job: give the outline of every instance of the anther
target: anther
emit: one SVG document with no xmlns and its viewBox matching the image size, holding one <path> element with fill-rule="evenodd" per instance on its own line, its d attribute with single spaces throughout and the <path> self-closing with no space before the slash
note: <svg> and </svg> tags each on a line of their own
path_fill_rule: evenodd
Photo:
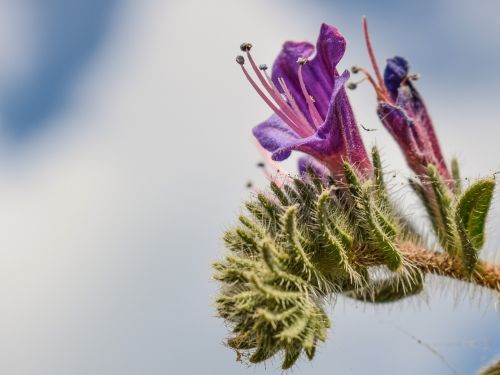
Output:
<svg viewBox="0 0 500 375">
<path fill-rule="evenodd" d="M 240 47 L 241 51 L 245 52 L 249 52 L 253 46 L 252 44 L 248 42 L 245 42 L 240 45 Z"/>
<path fill-rule="evenodd" d="M 401 81 L 400 85 L 404 85 L 407 81 L 415 81 L 419 79 L 420 79 L 420 74 L 416 73 L 414 74 L 408 75 Z"/>
<path fill-rule="evenodd" d="M 243 65 L 245 62 L 245 60 L 243 56 L 239 55 L 236 57 L 236 61 L 239 65 Z"/>
<path fill-rule="evenodd" d="M 265 71 L 269 68 L 268 67 L 266 64 L 260 64 L 259 67 L 260 70 Z"/>
<path fill-rule="evenodd" d="M 351 72 L 354 74 L 356 74 L 360 72 L 360 67 L 356 66 L 352 66 L 351 68 Z"/>
<path fill-rule="evenodd" d="M 298 58 L 297 62 L 299 65 L 303 65 L 307 63 L 308 61 L 307 57 L 302 57 Z"/>
<path fill-rule="evenodd" d="M 353 82 L 349 82 L 347 85 L 347 88 L 351 90 L 355 90 L 357 88 L 357 84 Z"/>
<path fill-rule="evenodd" d="M 265 163 L 263 162 L 258 162 L 257 165 L 257 167 L 261 168 L 265 168 Z"/>
</svg>

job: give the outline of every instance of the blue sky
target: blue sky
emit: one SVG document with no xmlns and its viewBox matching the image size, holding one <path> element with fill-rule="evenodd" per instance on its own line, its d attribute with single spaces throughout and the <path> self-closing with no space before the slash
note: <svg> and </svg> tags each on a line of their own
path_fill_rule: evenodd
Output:
<svg viewBox="0 0 500 375">
<path fill-rule="evenodd" d="M 432 113 L 446 156 L 458 156 L 466 176 L 488 175 L 500 169 L 498 141 L 500 82 L 500 24 L 495 20 L 500 8 L 495 1 L 274 1 L 95 1 L 79 2 L 56 1 L 41 5 L 35 1 L 0 3 L 0 227 L 0 297 L 3 305 L 0 311 L 0 372 L 11 374 L 253 374 L 276 373 L 277 362 L 251 369 L 235 362 L 235 355 L 222 345 L 227 329 L 214 315 L 213 300 L 218 286 L 210 280 L 210 263 L 222 256 L 221 232 L 232 224 L 249 194 L 244 185 L 250 179 L 260 186 L 266 182 L 254 164 L 260 159 L 252 143 L 250 128 L 268 115 L 268 111 L 243 78 L 234 61 L 241 41 L 252 40 L 257 61 L 271 63 L 284 39 L 314 40 L 323 20 L 337 25 L 350 43 L 342 66 L 369 65 L 361 36 L 361 15 L 367 14 L 379 61 L 396 54 L 407 57 L 422 79 L 417 83 Z M 340 299 L 329 312 L 334 326 L 313 363 L 301 362 L 296 374 L 363 374 L 369 364 L 380 373 L 454 373 L 413 335 L 437 350 L 461 374 L 473 373 L 500 351 L 498 314 L 490 298 L 473 291 L 474 301 L 462 300 L 457 286 L 447 282 L 398 307 L 366 307 Z M 350 93 L 358 121 L 379 131 L 363 134 L 367 145 L 380 145 L 389 170 L 397 174 L 396 184 L 403 184 L 409 173 L 394 142 L 382 131 L 374 113 L 375 99 L 368 85 Z M 498 199 L 489 224 L 491 232 L 484 257 L 495 261 L 494 251 L 500 247 Z M 400 192 L 400 202 L 413 211 L 412 197 Z"/>
<path fill-rule="evenodd" d="M 37 46 L 32 67 L 27 74 L 5 90 L 1 91 L 1 109 L 4 129 L 8 136 L 15 139 L 29 137 L 39 129 L 49 125 L 51 117 L 56 116 L 68 107 L 68 95 L 71 90 L 76 76 L 80 75 L 82 71 L 98 50 L 106 36 L 112 20 L 112 16 L 118 2 L 114 0 L 92 0 L 80 2 L 52 1 L 44 4 L 34 1 L 28 2 L 28 7 L 34 19 L 32 21 L 36 26 L 31 36 Z M 11 44 L 22 43 L 22 40 L 11 39 Z"/>
</svg>

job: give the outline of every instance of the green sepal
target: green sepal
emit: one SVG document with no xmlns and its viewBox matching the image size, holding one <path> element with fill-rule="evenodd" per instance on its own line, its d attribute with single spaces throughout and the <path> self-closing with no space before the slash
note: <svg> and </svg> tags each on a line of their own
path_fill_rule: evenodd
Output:
<svg viewBox="0 0 500 375">
<path fill-rule="evenodd" d="M 290 203 L 286 195 L 280 187 L 273 181 L 270 185 L 272 191 L 281 204 L 281 205 L 286 206 L 290 205 Z"/>
<path fill-rule="evenodd" d="M 456 158 L 453 158 L 451 162 L 451 171 L 454 182 L 454 185 L 453 190 L 456 195 L 460 194 L 462 190 L 460 174 L 458 162 Z"/>
<path fill-rule="evenodd" d="M 422 184 L 417 181 L 413 179 L 408 180 L 410 186 L 419 198 L 423 205 L 427 213 L 435 232 L 438 233 L 438 228 L 436 220 L 435 213 L 424 188 Z"/>
<path fill-rule="evenodd" d="M 308 165 L 307 170 L 307 174 L 315 188 L 316 192 L 316 193 L 320 194 L 324 188 L 324 184 L 320 177 L 321 176 L 318 176 L 314 170 L 311 165 Z"/>
<path fill-rule="evenodd" d="M 460 237 L 462 254 L 463 267 L 467 274 L 471 275 L 474 270 L 478 260 L 478 253 L 479 253 L 478 249 L 474 247 L 468 235 L 465 227 L 462 223 L 460 219 L 457 219 L 457 229 Z"/>
<path fill-rule="evenodd" d="M 285 356 L 284 361 L 282 365 L 282 370 L 286 370 L 292 367 L 299 357 L 302 349 L 300 345 L 296 345 L 290 347 L 285 350 Z"/>
<path fill-rule="evenodd" d="M 375 187 L 378 199 L 385 204 L 388 204 L 388 196 L 386 186 L 384 180 L 382 164 L 378 150 L 375 146 L 372 149 L 372 161 L 374 169 Z"/>
<path fill-rule="evenodd" d="M 384 262 L 390 270 L 395 271 L 400 267 L 402 259 L 400 254 L 392 240 L 397 232 L 395 227 L 378 208 L 377 203 L 372 200 L 369 194 L 369 186 L 364 186 L 353 167 L 348 163 L 344 163 L 344 171 L 349 190 L 358 209 L 359 219 L 362 226 L 367 237 L 372 242 L 372 246 L 381 252 Z"/>
<path fill-rule="evenodd" d="M 457 223 L 461 223 L 465 232 L 473 247 L 479 250 L 484 244 L 485 237 L 484 232 L 487 215 L 491 204 L 496 181 L 492 178 L 486 178 L 478 181 L 471 185 L 460 197 L 456 209 L 456 217 Z"/>
<path fill-rule="evenodd" d="M 347 297 L 366 302 L 377 303 L 388 303 L 395 302 L 400 300 L 420 293 L 423 289 L 423 276 L 419 271 L 415 271 L 403 277 L 399 276 L 393 276 L 379 281 L 371 282 L 369 287 L 359 290 L 355 290 L 345 293 Z"/>
<path fill-rule="evenodd" d="M 452 255 L 455 255 L 458 245 L 458 234 L 453 213 L 453 198 L 452 193 L 443 180 L 437 169 L 434 165 L 429 164 L 428 169 L 428 178 L 434 194 L 436 210 L 431 214 L 435 217 L 431 220 L 436 223 L 437 232 L 438 238 L 444 250 Z"/>
</svg>

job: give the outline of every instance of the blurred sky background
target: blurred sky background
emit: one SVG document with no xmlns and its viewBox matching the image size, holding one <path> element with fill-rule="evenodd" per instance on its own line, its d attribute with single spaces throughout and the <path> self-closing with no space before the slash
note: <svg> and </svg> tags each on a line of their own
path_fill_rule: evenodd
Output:
<svg viewBox="0 0 500 375">
<path fill-rule="evenodd" d="M 243 200 L 251 194 L 244 186 L 249 179 L 261 187 L 266 182 L 255 165 L 260 159 L 252 141 L 250 129 L 270 112 L 248 85 L 234 61 L 241 41 L 253 41 L 255 59 L 271 64 L 285 39 L 315 41 L 321 21 L 337 25 L 350 43 L 340 68 L 369 64 L 361 37 L 361 15 L 367 15 L 379 61 L 397 54 L 408 57 L 414 71 L 423 75 L 417 84 L 432 113 L 446 156 L 460 158 L 464 176 L 490 175 L 500 169 L 500 2 L 494 0 L 450 1 L 194 0 L 101 0 L 71 1 L 1 0 L 0 11 L 0 373 L 12 375 L 115 374 L 255 374 L 280 373 L 278 362 L 249 368 L 235 361 L 236 355 L 222 344 L 228 330 L 215 316 L 213 301 L 218 287 L 211 279 L 210 264 L 222 256 L 221 232 L 235 221 Z M 368 307 L 341 299 L 329 312 L 334 325 L 312 364 L 301 360 L 292 374 L 453 374 L 447 363 L 460 374 L 471 374 L 500 353 L 500 326 L 495 301 L 476 294 L 472 302 L 458 298 L 456 285 L 445 288 L 432 282 L 423 295 L 398 306 Z M 380 145 L 388 170 L 397 175 L 394 184 L 401 184 L 409 174 L 395 144 L 382 129 L 375 116 L 375 98 L 369 85 L 363 85 L 350 94 L 360 124 L 380 130 L 363 134 L 367 145 Z M 500 245 L 498 198 L 490 222 L 490 234 L 485 256 L 492 261 Z M 400 193 L 401 202 L 413 210 L 410 197 Z"/>
</svg>

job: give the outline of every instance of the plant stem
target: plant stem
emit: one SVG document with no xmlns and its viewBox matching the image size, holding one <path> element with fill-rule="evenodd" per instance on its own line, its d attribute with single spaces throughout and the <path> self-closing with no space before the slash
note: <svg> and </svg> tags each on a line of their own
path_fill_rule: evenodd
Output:
<svg viewBox="0 0 500 375">
<path fill-rule="evenodd" d="M 480 286 L 488 288 L 500 293 L 500 265 L 479 261 L 472 275 L 469 275 L 465 272 L 460 260 L 447 254 L 428 250 L 411 243 L 405 242 L 399 246 L 405 257 L 412 263 L 424 272 L 434 274 L 468 282 Z"/>
</svg>

